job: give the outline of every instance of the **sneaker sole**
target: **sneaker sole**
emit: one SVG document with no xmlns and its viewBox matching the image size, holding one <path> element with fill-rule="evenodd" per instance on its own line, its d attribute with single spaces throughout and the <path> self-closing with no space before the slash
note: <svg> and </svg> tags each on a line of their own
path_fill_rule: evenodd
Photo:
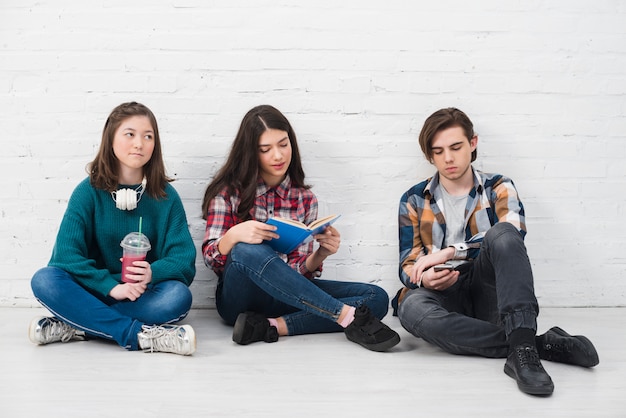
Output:
<svg viewBox="0 0 626 418">
<path fill-rule="evenodd" d="M 367 349 L 377 352 L 383 352 L 389 350 L 400 342 L 400 337 L 397 333 L 393 338 L 376 344 L 371 344 L 363 343 L 354 340 L 347 335 L 349 334 L 345 334 L 348 340 L 358 344 Z"/>
<path fill-rule="evenodd" d="M 247 313 L 242 313 L 238 315 L 238 316 L 234 325 L 232 339 L 236 343 L 242 345 L 247 345 L 243 343 L 243 336 L 246 323 L 247 319 Z"/>
<path fill-rule="evenodd" d="M 583 351 L 585 355 L 586 355 L 584 359 L 577 359 L 582 361 L 579 361 L 573 364 L 584 367 L 593 367 L 599 364 L 599 359 L 598 354 L 594 346 L 590 340 L 582 335 L 578 336 L 573 336 L 568 333 L 559 327 L 553 327 L 552 331 L 559 335 L 564 337 L 575 338 L 583 344 Z"/>
<path fill-rule="evenodd" d="M 46 317 L 41 316 L 32 320 L 30 324 L 29 323 L 28 335 L 31 342 L 37 345 L 44 345 L 44 343 L 40 342 L 36 337 L 36 330 L 38 326 L 40 321 Z"/>
<path fill-rule="evenodd" d="M 189 325 L 183 325 L 181 328 L 185 330 L 186 335 L 188 335 L 189 340 L 193 342 L 192 343 L 188 352 L 182 353 L 180 354 L 185 355 L 191 355 L 196 351 L 197 345 L 197 341 L 194 329 Z"/>
<path fill-rule="evenodd" d="M 554 390 L 554 385 L 552 384 L 548 386 L 536 386 L 526 385 L 522 383 L 518 380 L 514 370 L 505 363 L 504 370 L 505 374 L 516 381 L 518 388 L 523 392 L 532 395 L 547 396 L 552 394 Z"/>
</svg>

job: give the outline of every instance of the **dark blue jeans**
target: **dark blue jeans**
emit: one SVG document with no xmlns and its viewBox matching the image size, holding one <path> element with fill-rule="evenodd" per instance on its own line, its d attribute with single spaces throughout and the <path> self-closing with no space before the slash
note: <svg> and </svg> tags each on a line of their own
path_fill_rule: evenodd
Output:
<svg viewBox="0 0 626 418">
<path fill-rule="evenodd" d="M 115 341 L 121 346 L 131 350 L 138 350 L 137 333 L 141 332 L 142 325 L 151 325 L 177 322 L 185 317 L 191 308 L 192 296 L 188 287 L 182 282 L 171 280 L 149 285 L 145 293 L 135 301 L 118 301 L 109 297 L 100 299 L 77 283 L 70 274 L 60 268 L 46 267 L 36 272 L 31 281 L 31 286 L 35 296 L 55 317 L 93 337 L 97 337 Z"/>
<path fill-rule="evenodd" d="M 534 292 L 532 270 L 522 237 L 515 227 L 508 223 L 503 222 L 495 225 L 485 235 L 479 254 L 469 271 L 461 276 L 456 284 L 444 291 L 439 291 L 422 288 L 409 291 L 399 307 L 398 316 L 404 328 L 412 334 L 425 340 L 453 354 L 476 355 L 493 358 L 506 357 L 508 352 L 507 336 L 515 329 L 522 328 L 537 329 L 536 320 L 539 310 Z"/>
<path fill-rule="evenodd" d="M 342 327 L 335 323 L 344 304 L 354 306 L 367 305 L 375 316 L 382 320 L 388 310 L 388 295 L 383 289 L 375 285 L 363 283 L 308 279 L 294 270 L 279 257 L 277 253 L 265 244 L 253 244 L 239 243 L 231 250 L 216 292 L 216 304 L 219 313 L 226 323 L 233 325 L 240 312 L 251 311 L 262 314 L 269 318 L 282 317 L 285 321 L 290 335 L 294 335 L 341 331 Z"/>
</svg>

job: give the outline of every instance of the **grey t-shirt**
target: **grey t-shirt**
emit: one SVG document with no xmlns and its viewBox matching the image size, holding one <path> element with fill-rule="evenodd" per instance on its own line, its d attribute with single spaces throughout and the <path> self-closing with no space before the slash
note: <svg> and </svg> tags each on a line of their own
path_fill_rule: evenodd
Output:
<svg viewBox="0 0 626 418">
<path fill-rule="evenodd" d="M 465 212 L 465 208 L 467 203 L 468 195 L 456 196 L 450 195 L 443 186 L 441 188 L 444 206 L 443 211 L 446 221 L 446 235 L 444 245 L 444 247 L 457 243 L 465 242 L 464 222 Z"/>
</svg>

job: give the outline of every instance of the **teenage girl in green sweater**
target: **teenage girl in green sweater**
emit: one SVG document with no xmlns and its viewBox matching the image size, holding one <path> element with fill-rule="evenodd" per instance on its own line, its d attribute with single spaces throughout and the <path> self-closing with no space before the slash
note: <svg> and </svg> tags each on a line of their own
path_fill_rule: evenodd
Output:
<svg viewBox="0 0 626 418">
<path fill-rule="evenodd" d="M 106 121 L 98 154 L 88 167 L 89 176 L 76 187 L 68 203 L 48 266 L 35 273 L 31 285 L 35 296 L 54 316 L 33 319 L 28 334 L 33 343 L 40 344 L 94 337 L 109 339 L 130 350 L 158 351 L 189 355 L 195 351 L 196 339 L 191 325 L 169 325 L 185 318 L 191 306 L 192 296 L 188 287 L 194 278 L 196 250 L 189 231 L 182 203 L 165 172 L 156 118 L 146 106 L 131 101 L 115 108 Z M 138 230 L 142 218 L 142 231 L 148 238 L 152 246 L 145 261 L 136 261 L 123 281 L 121 275 L 122 239 L 130 232 Z"/>
</svg>

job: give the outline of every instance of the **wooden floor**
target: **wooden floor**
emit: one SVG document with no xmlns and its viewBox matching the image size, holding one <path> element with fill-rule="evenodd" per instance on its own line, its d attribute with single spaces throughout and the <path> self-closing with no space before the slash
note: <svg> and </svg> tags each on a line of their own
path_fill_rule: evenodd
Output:
<svg viewBox="0 0 626 418">
<path fill-rule="evenodd" d="M 0 418 L 23 417 L 226 417 L 405 417 L 626 417 L 626 308 L 582 309 L 543 309 L 538 329 L 541 333 L 556 324 L 573 333 L 587 335 L 595 344 L 600 356 L 600 364 L 593 369 L 543 362 L 555 383 L 555 392 L 550 398 L 537 398 L 520 393 L 513 381 L 502 372 L 504 360 L 456 356 L 446 354 L 405 332 L 396 318 L 389 316 L 384 321 L 400 333 L 403 341 L 389 353 L 373 353 L 347 341 L 342 333 L 282 338 L 275 344 L 258 343 L 248 346 L 239 346 L 231 342 L 231 328 L 222 324 L 214 310 L 194 310 L 185 322 L 192 324 L 198 335 L 198 351 L 190 357 L 159 353 L 128 352 L 112 343 L 91 341 L 35 346 L 28 340 L 27 329 L 32 317 L 47 314 L 44 309 L 0 308 Z"/>
</svg>

